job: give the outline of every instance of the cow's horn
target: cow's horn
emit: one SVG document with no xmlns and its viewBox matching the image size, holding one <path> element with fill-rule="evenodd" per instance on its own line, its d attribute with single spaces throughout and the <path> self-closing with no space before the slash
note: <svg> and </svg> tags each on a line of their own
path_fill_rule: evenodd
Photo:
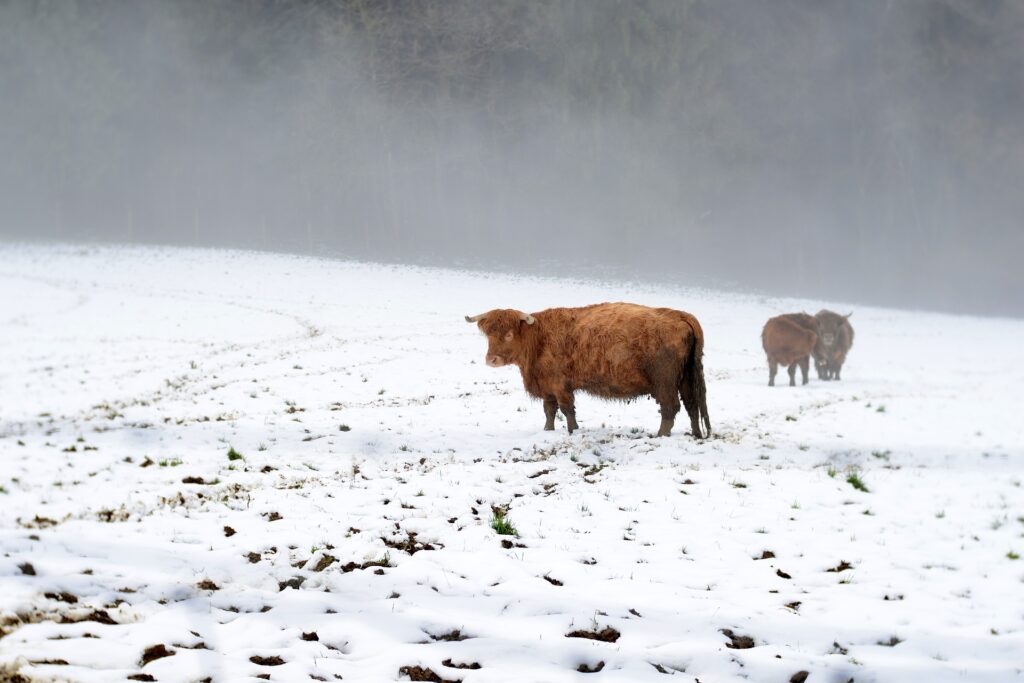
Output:
<svg viewBox="0 0 1024 683">
<path fill-rule="evenodd" d="M 529 326 L 535 324 L 536 320 L 533 316 L 529 314 L 521 313 L 521 320 L 526 322 Z"/>
<path fill-rule="evenodd" d="M 465 316 L 466 322 L 470 323 L 474 323 L 479 321 L 484 318 L 486 314 L 481 314 L 474 316 Z"/>
</svg>

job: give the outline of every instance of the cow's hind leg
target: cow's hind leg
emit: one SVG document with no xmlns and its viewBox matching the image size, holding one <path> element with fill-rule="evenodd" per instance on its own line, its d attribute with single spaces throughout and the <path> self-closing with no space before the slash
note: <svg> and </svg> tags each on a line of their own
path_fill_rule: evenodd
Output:
<svg viewBox="0 0 1024 683">
<path fill-rule="evenodd" d="M 670 385 L 663 383 L 655 388 L 654 397 L 659 404 L 662 419 L 657 436 L 661 437 L 665 436 L 669 436 L 674 425 L 675 418 L 680 409 L 680 401 L 678 384 L 674 382 Z"/>
<path fill-rule="evenodd" d="M 553 396 L 548 396 L 544 398 L 545 425 L 544 430 L 550 431 L 555 429 L 554 425 L 557 408 L 558 406 L 556 398 Z"/>
<path fill-rule="evenodd" d="M 800 360 L 800 368 L 802 376 L 802 384 L 804 385 L 808 384 L 809 362 L 809 357 L 805 357 Z"/>
<path fill-rule="evenodd" d="M 775 382 L 775 378 L 778 370 L 778 363 L 772 360 L 769 360 L 769 386 L 774 386 Z"/>
<path fill-rule="evenodd" d="M 567 422 L 567 427 L 570 434 L 579 428 L 576 419 L 574 403 L 574 396 L 572 392 L 566 392 L 556 396 L 557 405 L 565 417 Z"/>
<path fill-rule="evenodd" d="M 680 383 L 679 393 L 691 423 L 691 432 L 694 437 L 698 439 L 702 438 L 701 428 L 699 416 L 699 400 L 696 394 L 696 388 L 686 381 Z"/>
<path fill-rule="evenodd" d="M 790 380 L 789 385 L 794 386 L 796 385 L 795 376 L 797 368 L 797 362 L 793 361 L 788 367 L 788 372 Z"/>
</svg>

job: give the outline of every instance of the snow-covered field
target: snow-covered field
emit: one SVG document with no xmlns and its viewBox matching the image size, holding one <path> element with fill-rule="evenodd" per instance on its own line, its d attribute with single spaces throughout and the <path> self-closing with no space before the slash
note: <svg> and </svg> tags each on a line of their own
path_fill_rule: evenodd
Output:
<svg viewBox="0 0 1024 683">
<path fill-rule="evenodd" d="M 0 681 L 398 680 L 503 681 L 758 681 L 861 682 L 1024 681 L 1024 322 L 856 308 L 852 320 L 858 336 L 840 382 L 769 388 L 759 333 L 769 315 L 828 304 L 618 283 L 579 282 L 361 264 L 242 252 L 7 245 L 0 255 Z M 672 438 L 652 438 L 660 417 L 653 400 L 621 404 L 578 397 L 579 433 L 544 432 L 542 407 L 524 394 L 517 370 L 484 366 L 485 339 L 462 316 L 501 306 L 526 310 L 618 300 L 676 307 L 695 313 L 705 327 L 708 400 L 715 436 L 696 443 L 680 421 Z M 491 526 L 497 508 L 519 533 L 500 536 Z M 576 631 L 602 634 L 604 641 L 567 636 Z"/>
</svg>

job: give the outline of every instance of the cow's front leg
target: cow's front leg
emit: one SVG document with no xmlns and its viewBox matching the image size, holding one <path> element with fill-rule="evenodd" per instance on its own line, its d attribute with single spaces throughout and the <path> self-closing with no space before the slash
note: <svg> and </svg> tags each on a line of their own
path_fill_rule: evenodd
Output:
<svg viewBox="0 0 1024 683">
<path fill-rule="evenodd" d="M 543 402 L 545 417 L 545 423 L 544 430 L 549 431 L 554 430 L 555 426 L 554 425 L 556 413 L 558 406 L 557 399 L 553 396 L 546 396 Z"/>
<path fill-rule="evenodd" d="M 567 427 L 570 434 L 579 428 L 576 420 L 574 402 L 574 396 L 572 392 L 566 392 L 556 396 L 557 403 L 559 408 L 565 417 L 567 422 Z"/>
</svg>

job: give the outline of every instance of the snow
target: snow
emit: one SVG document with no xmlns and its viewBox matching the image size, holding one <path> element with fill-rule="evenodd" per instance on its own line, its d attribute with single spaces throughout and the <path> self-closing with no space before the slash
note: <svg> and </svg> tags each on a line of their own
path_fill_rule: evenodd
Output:
<svg viewBox="0 0 1024 683">
<path fill-rule="evenodd" d="M 521 681 L 785 681 L 804 670 L 811 682 L 1024 680 L 1024 559 L 1024 405 L 1024 322 L 855 307 L 856 340 L 840 382 L 769 388 L 759 329 L 772 314 L 844 305 L 629 283 L 530 278 L 241 252 L 148 248 L 5 245 L 0 257 L 0 634 L 0 675 L 36 681 L 110 681 L 141 673 L 160 681 L 311 680 L 394 681 L 403 667 L 426 667 L 448 681 Z M 618 300 L 686 309 L 703 322 L 712 440 L 692 440 L 681 419 L 671 438 L 652 438 L 660 417 L 651 399 L 625 404 L 578 396 L 579 433 L 544 432 L 541 405 L 525 396 L 517 370 L 484 366 L 485 340 L 462 317 L 500 306 L 526 310 Z M 499 536 L 491 527 L 494 507 L 504 507 L 519 536 Z M 569 632 L 618 630 L 615 643 L 567 637 Z M 732 649 L 723 629 L 754 639 L 754 648 Z M 155 644 L 174 653 L 143 664 L 143 653 Z M 869 491 L 846 482 L 857 473 Z M 461 640 L 434 640 L 458 629 Z"/>
</svg>

